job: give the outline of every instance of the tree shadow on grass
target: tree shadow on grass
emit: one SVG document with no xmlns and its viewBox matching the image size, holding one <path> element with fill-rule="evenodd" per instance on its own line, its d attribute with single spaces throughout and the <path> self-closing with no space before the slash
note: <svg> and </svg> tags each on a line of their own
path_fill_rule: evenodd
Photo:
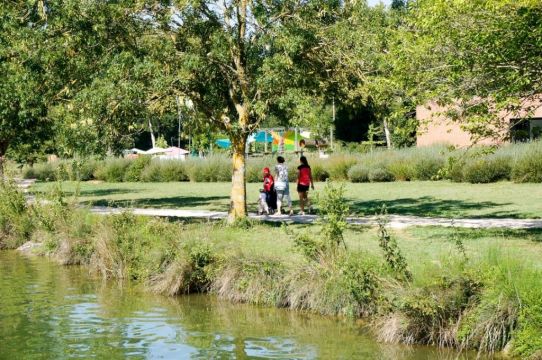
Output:
<svg viewBox="0 0 542 360">
<path fill-rule="evenodd" d="M 229 196 L 208 196 L 204 197 L 194 196 L 177 196 L 175 197 L 153 198 L 123 199 L 121 200 L 114 200 L 100 199 L 92 201 L 85 201 L 81 204 L 96 206 L 127 207 L 163 208 L 169 208 L 173 209 L 178 208 L 183 208 L 192 209 L 203 208 L 207 210 L 218 211 L 226 211 L 228 208 L 228 202 Z"/>
<path fill-rule="evenodd" d="M 497 203 L 489 201 L 479 202 L 472 202 L 461 200 L 445 200 L 427 196 L 416 198 L 402 198 L 390 200 L 350 201 L 351 210 L 361 215 L 371 215 L 380 214 L 383 205 L 386 206 L 388 214 L 399 215 L 406 215 L 427 217 L 470 218 L 521 218 L 523 214 L 512 211 L 501 211 L 502 207 L 509 205 L 511 203 Z M 492 210 L 491 212 L 487 212 L 483 215 L 472 215 L 468 213 L 473 210 L 483 210 Z"/>
<path fill-rule="evenodd" d="M 79 195 L 85 197 L 97 197 L 113 195 L 121 194 L 136 193 L 140 192 L 139 190 L 129 189 L 83 189 L 85 190 L 80 190 Z"/>
</svg>

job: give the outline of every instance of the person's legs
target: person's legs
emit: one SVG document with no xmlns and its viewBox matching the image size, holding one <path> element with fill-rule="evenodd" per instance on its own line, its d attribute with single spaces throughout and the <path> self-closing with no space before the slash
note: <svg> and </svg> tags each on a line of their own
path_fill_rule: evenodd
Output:
<svg viewBox="0 0 542 360">
<path fill-rule="evenodd" d="M 280 215 L 281 213 L 281 208 L 283 200 L 285 193 L 285 191 L 283 190 L 277 190 L 277 214 Z"/>
<path fill-rule="evenodd" d="M 300 210 L 302 214 L 304 214 L 305 198 L 305 192 L 298 192 L 300 203 Z"/>
<path fill-rule="evenodd" d="M 305 205 L 308 209 L 309 214 L 311 213 L 312 209 L 308 193 L 308 192 L 309 191 L 305 192 Z"/>
<path fill-rule="evenodd" d="M 285 196 L 287 200 L 288 210 L 290 215 L 292 215 L 293 214 L 292 203 L 291 197 L 288 188 L 284 195 Z"/>
</svg>

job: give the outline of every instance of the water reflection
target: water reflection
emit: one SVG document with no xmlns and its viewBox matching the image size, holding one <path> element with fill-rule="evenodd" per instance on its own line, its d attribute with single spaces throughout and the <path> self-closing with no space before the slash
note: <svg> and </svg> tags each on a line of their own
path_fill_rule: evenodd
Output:
<svg viewBox="0 0 542 360">
<path fill-rule="evenodd" d="M 458 358 L 457 353 L 424 347 L 391 346 L 376 343 L 351 322 L 280 310 L 230 304 L 208 296 L 194 296 L 171 298 L 151 295 L 131 286 L 121 286 L 114 282 L 104 282 L 91 278 L 82 267 L 60 267 L 44 259 L 28 259 L 11 252 L 0 252 L 0 358 L 62 358 L 151 359 L 159 358 L 172 359 L 244 359 L 261 358 L 284 359 L 411 359 Z M 469 358 L 463 354 L 459 358 Z"/>
</svg>

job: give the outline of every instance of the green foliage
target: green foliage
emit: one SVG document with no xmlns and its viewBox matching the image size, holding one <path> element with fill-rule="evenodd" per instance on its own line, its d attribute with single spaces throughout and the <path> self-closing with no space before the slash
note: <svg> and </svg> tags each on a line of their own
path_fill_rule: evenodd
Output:
<svg viewBox="0 0 542 360">
<path fill-rule="evenodd" d="M 379 245 L 384 253 L 384 258 L 388 266 L 396 275 L 399 279 L 407 281 L 412 280 L 412 274 L 408 268 L 408 265 L 398 246 L 396 239 L 389 234 L 387 228 L 386 210 L 384 208 L 380 218 L 378 220 L 378 227 Z"/>
<path fill-rule="evenodd" d="M 129 160 L 123 159 L 111 159 L 100 164 L 96 169 L 94 173 L 95 179 L 110 182 L 122 182 L 125 176 L 126 171 L 131 164 Z"/>
<path fill-rule="evenodd" d="M 7 248 L 15 248 L 21 245 L 30 238 L 31 234 L 34 229 L 34 224 L 32 220 L 31 213 L 26 201 L 24 194 L 19 190 L 15 184 L 7 181 L 0 181 L 0 249 Z"/>
<path fill-rule="evenodd" d="M 358 164 L 351 167 L 348 172 L 348 178 L 351 182 L 356 183 L 368 182 L 369 180 L 369 175 L 370 169 L 366 166 L 362 164 Z"/>
<path fill-rule="evenodd" d="M 134 160 L 127 166 L 126 171 L 123 176 L 122 180 L 128 182 L 136 182 L 141 180 L 143 170 L 150 164 L 151 160 L 150 156 L 140 156 Z"/>
<path fill-rule="evenodd" d="M 542 142 L 539 141 L 532 144 L 518 157 L 513 165 L 511 177 L 516 182 L 542 182 Z"/>
<path fill-rule="evenodd" d="M 466 163 L 463 169 L 463 177 L 464 181 L 472 183 L 489 183 L 501 180 L 507 180 L 510 178 L 511 168 L 510 164 L 511 162 L 509 158 L 492 156 L 479 159 L 476 158 L 472 159 Z"/>
<path fill-rule="evenodd" d="M 388 169 L 384 168 L 372 168 L 369 172 L 369 174 L 368 178 L 370 182 L 390 182 L 395 181 L 395 177 L 394 176 Z"/>
<path fill-rule="evenodd" d="M 417 64 L 419 79 L 424 88 L 425 99 L 436 100 L 441 104 L 453 105 L 449 114 L 462 123 L 464 127 L 474 135 L 474 139 L 489 137 L 503 138 L 508 132 L 509 123 L 502 118 L 502 113 L 511 114 L 515 117 L 523 117 L 525 110 L 532 110 L 537 106 L 536 95 L 539 91 L 536 80 L 542 45 L 540 41 L 542 11 L 538 2 L 529 0 L 469 1 L 456 0 L 444 1 L 419 1 L 414 3 L 408 22 L 419 30 L 416 40 L 411 63 Z"/>
<path fill-rule="evenodd" d="M 414 164 L 414 178 L 417 180 L 433 180 L 438 174 L 440 170 L 443 166 L 444 162 L 441 156 L 436 157 L 422 157 L 416 160 Z"/>
<path fill-rule="evenodd" d="M 344 242 L 343 233 L 347 225 L 346 219 L 349 213 L 349 207 L 346 202 L 344 196 L 345 189 L 343 184 L 336 186 L 332 182 L 328 181 L 322 192 L 318 194 L 318 197 L 317 201 L 322 218 L 323 224 L 321 232 L 325 243 L 329 250 L 333 252 L 337 250 L 342 244 L 346 249 L 346 245 Z"/>
</svg>

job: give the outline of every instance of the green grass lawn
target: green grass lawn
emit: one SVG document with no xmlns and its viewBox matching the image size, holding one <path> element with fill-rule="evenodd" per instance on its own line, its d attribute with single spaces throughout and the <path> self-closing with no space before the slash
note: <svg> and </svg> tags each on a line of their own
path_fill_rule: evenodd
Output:
<svg viewBox="0 0 542 360">
<path fill-rule="evenodd" d="M 542 211 L 542 184 L 518 184 L 507 182 L 484 184 L 453 183 L 447 181 L 421 182 L 366 183 L 360 184 L 345 183 L 347 199 L 353 213 L 360 215 L 374 215 L 385 204 L 390 214 L 457 218 L 461 217 L 470 218 L 540 218 Z M 80 202 L 85 204 L 119 206 L 198 209 L 227 211 L 229 202 L 230 183 L 103 183 L 87 182 L 80 185 Z M 247 187 L 249 210 L 255 211 L 260 184 L 248 183 Z M 31 190 L 37 192 L 45 192 L 55 184 L 48 183 L 36 183 Z M 63 189 L 69 194 L 73 193 L 76 187 L 75 182 L 64 182 Z M 292 197 L 296 206 L 298 197 L 295 191 L 295 184 L 291 184 Z M 317 183 L 316 192 L 324 187 L 324 183 Z"/>
</svg>

